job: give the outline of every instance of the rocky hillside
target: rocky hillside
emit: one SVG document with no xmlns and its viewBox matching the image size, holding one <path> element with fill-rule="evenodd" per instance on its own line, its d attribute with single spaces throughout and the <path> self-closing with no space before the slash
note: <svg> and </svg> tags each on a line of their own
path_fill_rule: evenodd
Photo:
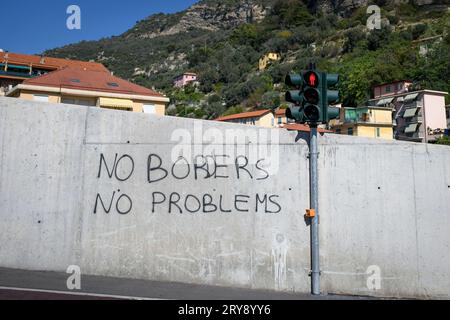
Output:
<svg viewBox="0 0 450 320">
<path fill-rule="evenodd" d="M 223 114 L 283 104 L 282 92 L 284 75 L 294 69 L 301 69 L 310 61 L 316 62 L 320 68 L 341 73 L 343 77 L 341 88 L 345 98 L 344 103 L 350 106 L 362 103 L 370 96 L 370 87 L 376 83 L 411 77 L 419 85 L 430 87 L 437 90 L 450 90 L 449 51 L 449 35 L 450 21 L 448 0 L 321 0 L 317 1 L 307 0 L 203 0 L 184 11 L 174 14 L 157 14 L 138 22 L 133 28 L 118 36 L 97 41 L 83 42 L 47 51 L 46 55 L 102 62 L 116 74 L 140 84 L 163 91 L 172 98 L 173 104 L 169 110 L 172 114 L 191 117 L 210 118 Z M 182 90 L 173 90 L 171 83 L 174 76 L 185 71 L 196 71 L 200 77 L 200 87 Z M 382 30 L 371 31 L 365 27 L 369 15 L 365 12 L 369 3 L 375 3 L 382 8 Z M 267 52 L 279 52 L 283 58 L 263 72 L 257 70 L 259 58 Z M 429 49 L 426 56 L 419 54 L 420 39 L 434 37 L 432 41 L 425 42 Z"/>
</svg>

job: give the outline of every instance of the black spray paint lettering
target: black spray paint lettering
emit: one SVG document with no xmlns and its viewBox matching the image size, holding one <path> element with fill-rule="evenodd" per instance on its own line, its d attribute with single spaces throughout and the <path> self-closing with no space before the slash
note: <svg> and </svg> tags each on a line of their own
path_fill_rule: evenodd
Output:
<svg viewBox="0 0 450 320">
<path fill-rule="evenodd" d="M 169 196 L 161 192 L 152 192 L 152 213 L 167 207 L 169 213 L 177 213 L 181 214 L 186 213 L 197 213 L 201 212 L 206 213 L 214 213 L 218 212 L 225 213 L 232 213 L 234 208 L 234 212 L 241 212 L 248 213 L 254 207 L 256 212 L 268 213 L 275 214 L 279 213 L 283 210 L 277 200 L 280 197 L 277 195 L 257 194 L 253 197 L 248 195 L 234 195 L 231 200 L 231 202 L 226 203 L 223 195 L 221 194 L 215 197 L 210 194 L 204 194 L 200 196 L 189 194 L 183 196 L 176 192 L 172 192 Z M 255 205 L 250 205 L 251 202 Z"/>
<path fill-rule="evenodd" d="M 118 155 L 116 152 L 115 157 L 115 159 L 112 167 L 111 170 L 110 170 L 105 158 L 105 157 L 102 153 L 100 156 L 100 161 L 98 173 L 98 178 L 101 178 L 102 170 L 103 165 L 104 165 L 107 172 L 109 178 L 112 179 L 113 175 L 114 175 L 117 180 L 121 182 L 127 181 L 132 175 L 134 171 L 135 166 L 133 158 L 129 155 L 126 154 L 122 156 L 118 159 Z M 128 173 L 124 174 L 126 175 L 122 177 L 119 176 L 118 170 L 120 163 L 125 163 L 128 162 Z"/>
<path fill-rule="evenodd" d="M 148 158 L 148 175 L 147 179 L 149 183 L 152 183 L 157 182 L 163 180 L 168 176 L 168 172 L 166 169 L 162 168 L 162 158 L 159 156 L 155 154 L 151 154 Z M 162 176 L 156 179 L 152 180 L 151 176 L 152 172 L 162 172 Z M 156 166 L 152 166 L 152 163 L 155 158 L 158 164 Z"/>
<path fill-rule="evenodd" d="M 100 203 L 103 210 L 106 214 L 110 213 L 113 206 L 114 201 L 115 201 L 115 206 L 116 212 L 122 215 L 126 215 L 131 212 L 133 205 L 133 203 L 131 199 L 128 195 L 124 194 L 122 194 L 118 197 L 116 201 L 115 200 L 117 192 L 118 193 L 120 193 L 120 190 L 116 191 L 118 192 L 114 191 L 109 202 L 109 203 L 108 207 L 106 207 L 102 197 L 100 194 L 97 194 L 94 209 L 94 214 L 97 214 L 98 207 L 99 203 Z"/>
<path fill-rule="evenodd" d="M 173 178 L 177 180 L 185 180 L 192 176 L 195 180 L 206 179 L 232 179 L 226 173 L 227 169 L 234 166 L 235 173 L 238 180 L 246 178 L 261 180 L 265 180 L 269 178 L 269 172 L 263 168 L 265 159 L 260 159 L 254 164 L 250 165 L 249 159 L 245 156 L 239 156 L 234 159 L 234 164 L 230 166 L 226 164 L 231 157 L 227 155 L 199 155 L 194 157 L 194 162 L 192 163 L 184 157 L 180 156 L 173 164 L 169 165 L 165 164 L 162 158 L 157 154 L 150 154 L 147 161 L 147 179 L 148 183 L 154 183 L 162 181 L 168 178 Z M 108 174 L 112 174 L 109 170 Z"/>
</svg>

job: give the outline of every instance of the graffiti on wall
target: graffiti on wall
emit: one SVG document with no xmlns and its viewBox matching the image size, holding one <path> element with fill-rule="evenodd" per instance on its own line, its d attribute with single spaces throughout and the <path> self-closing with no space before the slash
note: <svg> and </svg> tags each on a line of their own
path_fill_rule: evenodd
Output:
<svg viewBox="0 0 450 320">
<path fill-rule="evenodd" d="M 154 153 L 149 154 L 145 162 L 144 174 L 137 175 L 136 160 L 130 154 L 112 154 L 106 155 L 102 153 L 99 157 L 99 162 L 97 176 L 98 180 L 116 182 L 122 186 L 134 178 L 140 179 L 141 184 L 152 186 L 152 191 L 148 196 L 151 204 L 149 209 L 151 213 L 162 212 L 179 214 L 190 213 L 229 213 L 233 212 L 280 213 L 282 209 L 279 195 L 271 193 L 237 193 L 233 195 L 209 192 L 198 194 L 185 191 L 191 189 L 190 184 L 202 181 L 231 181 L 239 185 L 239 181 L 250 180 L 256 183 L 270 179 L 270 174 L 266 168 L 267 164 L 266 159 L 262 158 L 251 162 L 244 154 L 232 157 L 228 155 L 198 155 L 190 159 L 181 156 L 175 161 L 164 162 L 162 155 Z M 107 193 L 96 193 L 93 213 L 117 213 L 121 215 L 132 214 L 134 205 L 132 195 L 125 193 L 120 187 Z M 167 184 L 173 185 L 173 189 L 180 188 L 171 192 L 158 191 L 158 186 L 167 186 Z"/>
</svg>

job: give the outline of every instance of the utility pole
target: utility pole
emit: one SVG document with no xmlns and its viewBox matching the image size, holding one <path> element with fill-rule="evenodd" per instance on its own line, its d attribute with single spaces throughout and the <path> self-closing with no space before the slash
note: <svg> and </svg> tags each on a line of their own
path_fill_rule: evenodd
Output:
<svg viewBox="0 0 450 320">
<path fill-rule="evenodd" d="M 316 71 L 314 63 L 310 63 L 308 71 L 302 71 L 301 74 L 290 74 L 286 76 L 285 84 L 294 89 L 286 92 L 285 100 L 293 104 L 293 106 L 286 109 L 286 115 L 288 119 L 294 119 L 297 123 L 304 124 L 308 124 L 310 128 L 309 150 L 310 172 L 310 209 L 307 209 L 306 217 L 310 225 L 311 281 L 311 293 L 314 295 L 320 295 L 320 275 L 319 234 L 319 213 L 318 188 L 319 184 L 318 177 L 318 124 L 328 124 L 330 120 L 335 119 L 339 117 L 339 108 L 330 106 L 330 103 L 337 101 L 339 98 L 339 91 L 329 88 L 337 85 L 339 81 L 339 75 Z"/>
<path fill-rule="evenodd" d="M 310 168 L 310 205 L 314 213 L 311 219 L 310 231 L 311 255 L 311 293 L 314 295 L 320 295 L 320 266 L 319 243 L 319 216 L 318 193 L 318 155 L 319 157 L 318 149 L 317 124 L 310 124 L 310 144 L 309 146 L 310 150 L 309 154 Z"/>
</svg>

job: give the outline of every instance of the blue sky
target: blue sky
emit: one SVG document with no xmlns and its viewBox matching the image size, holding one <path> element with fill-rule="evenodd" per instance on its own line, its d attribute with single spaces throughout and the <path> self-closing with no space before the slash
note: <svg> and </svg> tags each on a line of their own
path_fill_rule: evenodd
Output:
<svg viewBox="0 0 450 320">
<path fill-rule="evenodd" d="M 132 27 L 137 21 L 159 12 L 170 13 L 182 11 L 199 0 L 130 0 L 126 1 L 120 0 L 28 0 L 21 3 L 23 7 L 18 7 L 16 1 L 2 1 L 1 8 L 0 29 L 2 33 L 0 40 L 0 48 L 11 52 L 33 54 L 41 53 L 46 50 L 83 40 L 94 40 L 120 34 Z M 69 16 L 66 11 L 69 5 L 78 5 L 81 10 L 81 30 L 67 30 L 66 23 Z"/>
</svg>

